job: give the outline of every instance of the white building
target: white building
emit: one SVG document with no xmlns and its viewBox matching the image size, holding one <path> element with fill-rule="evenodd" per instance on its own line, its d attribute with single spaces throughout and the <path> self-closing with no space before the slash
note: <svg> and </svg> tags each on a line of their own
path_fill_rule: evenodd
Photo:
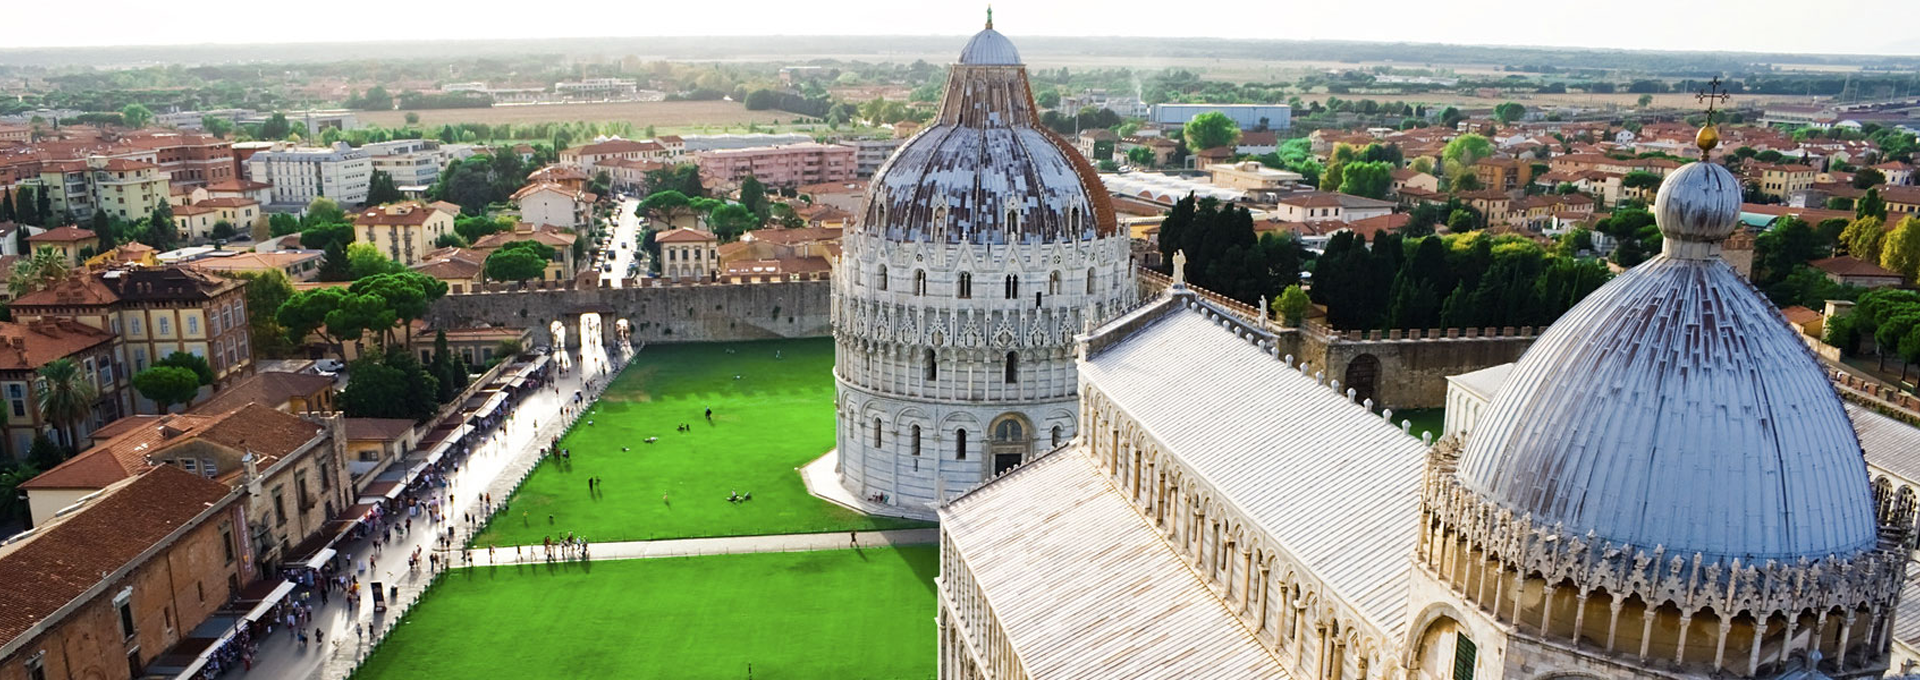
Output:
<svg viewBox="0 0 1920 680">
<path fill-rule="evenodd" d="M 591 208 L 597 196 L 586 191 L 573 189 L 558 183 L 543 182 L 528 185 L 515 192 L 511 197 L 520 207 L 522 221 L 536 225 L 550 225 L 573 229 L 579 229 L 588 226 L 591 216 Z"/>
<path fill-rule="evenodd" d="M 902 147 L 869 186 L 865 211 L 845 235 L 833 282 L 840 481 L 859 498 L 885 497 L 885 502 L 919 509 L 972 487 L 1072 438 L 1079 430 L 1071 337 L 1090 323 L 1130 304 L 1137 294 L 1128 264 L 1128 244 L 1092 167 L 1066 141 L 1038 126 L 1025 69 L 1009 40 L 989 29 L 974 37 L 950 72 L 944 107 L 924 132 Z"/>
<path fill-rule="evenodd" d="M 1165 103 L 1153 105 L 1152 123 L 1169 128 L 1182 126 L 1200 114 L 1218 111 L 1231 119 L 1243 130 L 1263 129 L 1282 131 L 1289 129 L 1291 124 L 1291 107 L 1284 104 L 1178 104 Z"/>
<path fill-rule="evenodd" d="M 359 148 L 369 155 L 373 169 L 386 172 L 401 191 L 423 191 L 437 180 L 440 171 L 448 161 L 447 155 L 442 153 L 440 141 L 425 139 L 408 139 L 366 144 Z"/>
<path fill-rule="evenodd" d="M 358 206 L 366 201 L 373 166 L 369 154 L 338 141 L 331 147 L 297 147 L 281 141 L 268 149 L 256 152 L 246 160 L 248 175 L 253 181 L 271 184 L 271 205 L 302 208 L 315 198 L 325 196 L 344 206 Z"/>
<path fill-rule="evenodd" d="M 856 167 L 855 172 L 856 176 L 863 179 L 872 177 L 898 147 L 907 140 L 900 138 L 887 138 L 885 139 L 868 139 L 846 140 L 837 143 L 841 145 L 853 147 L 856 151 L 855 161 Z"/>
<path fill-rule="evenodd" d="M 590 78 L 575 82 L 558 82 L 554 84 L 554 91 L 564 97 L 602 99 L 631 97 L 638 92 L 637 82 L 632 79 L 608 78 Z"/>
<path fill-rule="evenodd" d="M 942 505 L 938 676 L 944 680 L 1088 678 L 1314 678 L 1322 680 L 1877 678 L 1889 670 L 1893 637 L 1914 637 L 1902 593 L 1915 517 L 1913 488 L 1869 477 L 1868 461 L 1898 457 L 1912 473 L 1916 436 L 1887 436 L 1898 424 L 1851 419 L 1820 363 L 1765 299 L 1720 257 L 1721 244 L 1739 225 L 1740 183 L 1720 166 L 1694 163 L 1668 176 L 1653 207 L 1666 250 L 1592 293 L 1545 332 L 1501 380 L 1477 376 L 1489 398 L 1437 443 L 1410 436 L 1340 383 L 1367 355 L 1341 367 L 1298 363 L 1267 323 L 1217 306 L 1175 279 L 1166 295 L 1079 336 L 1079 435 L 1068 445 Z"/>
</svg>

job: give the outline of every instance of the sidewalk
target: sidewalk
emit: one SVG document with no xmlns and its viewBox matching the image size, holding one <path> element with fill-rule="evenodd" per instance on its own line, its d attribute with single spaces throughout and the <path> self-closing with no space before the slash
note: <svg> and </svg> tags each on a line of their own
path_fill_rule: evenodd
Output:
<svg viewBox="0 0 1920 680">
<path fill-rule="evenodd" d="M 890 547 L 938 544 L 940 531 L 936 528 L 921 528 L 857 532 L 857 540 L 850 540 L 849 534 L 841 532 L 632 541 L 590 544 L 587 559 L 593 561 L 772 552 L 797 552 L 854 548 Z M 472 548 L 470 565 L 456 557 L 462 550 L 446 550 L 443 554 L 454 555 L 454 565 L 480 567 L 503 565 L 574 561 L 579 557 L 561 557 L 557 547 L 552 559 L 545 558 L 542 546 L 526 546 L 517 551 L 512 548 Z"/>
<path fill-rule="evenodd" d="M 500 425 L 448 476 L 449 485 L 439 490 L 453 498 L 447 522 L 434 522 L 425 515 L 413 518 L 413 531 L 395 534 L 376 556 L 366 539 L 339 544 L 337 559 L 370 586 L 361 592 L 359 601 L 349 606 L 349 595 L 336 594 L 323 606 L 318 598 L 312 599 L 313 618 L 308 627 L 324 631 L 324 643 L 301 647 L 292 636 L 279 630 L 261 641 L 250 669 L 227 677 L 281 680 L 335 680 L 348 677 L 381 637 L 398 622 L 444 568 L 435 572 L 423 561 L 418 570 L 408 570 L 407 558 L 414 550 L 435 551 L 438 541 L 453 525 L 458 546 L 473 530 L 463 519 L 470 512 L 480 522 L 479 498 L 484 492 L 504 501 L 539 462 L 539 448 L 566 430 L 567 422 L 561 412 L 577 389 L 590 399 L 596 397 L 611 379 L 601 368 L 604 355 L 596 345 L 575 361 L 576 369 L 554 381 L 557 389 L 544 389 L 526 397 Z M 385 612 L 373 612 L 368 593 L 372 582 L 398 589 Z M 593 390 L 585 388 L 588 378 L 596 381 Z"/>
</svg>

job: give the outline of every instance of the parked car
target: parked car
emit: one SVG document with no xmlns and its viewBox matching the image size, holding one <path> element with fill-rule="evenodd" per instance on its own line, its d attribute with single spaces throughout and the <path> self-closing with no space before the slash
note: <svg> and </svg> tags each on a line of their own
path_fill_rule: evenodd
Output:
<svg viewBox="0 0 1920 680">
<path fill-rule="evenodd" d="M 315 366 L 316 370 L 322 373 L 329 374 L 337 373 L 344 369 L 344 363 L 337 359 L 320 359 L 315 362 Z"/>
</svg>

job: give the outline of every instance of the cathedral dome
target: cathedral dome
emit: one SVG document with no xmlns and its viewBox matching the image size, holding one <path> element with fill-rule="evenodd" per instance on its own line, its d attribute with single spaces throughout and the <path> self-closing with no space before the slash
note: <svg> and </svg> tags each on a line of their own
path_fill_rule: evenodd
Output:
<svg viewBox="0 0 1920 680">
<path fill-rule="evenodd" d="M 877 172 L 869 188 L 866 210 L 856 229 L 898 242 L 967 243 L 989 245 L 1076 242 L 1114 235 L 1115 223 L 1110 200 L 1093 167 L 1068 142 L 1041 126 L 1025 71 L 1011 42 L 989 26 L 967 44 L 958 63 L 952 65 L 939 113 Z"/>
<path fill-rule="evenodd" d="M 1524 355 L 1468 442 L 1457 473 L 1462 484 L 1485 499 L 1532 518 L 1534 526 L 1561 525 L 1565 532 L 1638 547 L 1740 560 L 1846 557 L 1876 545 L 1876 518 L 1861 446 L 1838 397 L 1812 354 L 1767 301 L 1716 254 L 1738 218 L 1740 183 L 1719 165 L 1694 162 L 1669 175 L 1659 190 L 1654 213 L 1667 243 L 1662 253 L 1597 290 L 1552 326 Z"/>
</svg>

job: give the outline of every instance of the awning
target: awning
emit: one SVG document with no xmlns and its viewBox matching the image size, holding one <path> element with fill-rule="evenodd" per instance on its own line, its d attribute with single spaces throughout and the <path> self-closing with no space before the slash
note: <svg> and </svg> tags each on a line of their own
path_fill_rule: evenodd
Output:
<svg viewBox="0 0 1920 680">
<path fill-rule="evenodd" d="M 452 447 L 454 443 L 451 439 L 442 441 L 431 449 L 424 461 L 430 465 L 439 461 Z"/>
<path fill-rule="evenodd" d="M 336 550 L 332 548 L 326 548 L 319 551 L 303 563 L 308 569 L 318 569 L 337 554 Z"/>
<path fill-rule="evenodd" d="M 376 503 L 396 497 L 399 490 L 403 485 L 402 481 L 396 480 L 384 480 L 372 482 L 364 487 L 361 492 L 358 501 L 363 504 L 369 504 Z"/>
<path fill-rule="evenodd" d="M 243 619 L 250 622 L 257 621 L 282 600 L 294 589 L 294 583 L 283 580 L 263 599 L 242 616 Z"/>
</svg>

